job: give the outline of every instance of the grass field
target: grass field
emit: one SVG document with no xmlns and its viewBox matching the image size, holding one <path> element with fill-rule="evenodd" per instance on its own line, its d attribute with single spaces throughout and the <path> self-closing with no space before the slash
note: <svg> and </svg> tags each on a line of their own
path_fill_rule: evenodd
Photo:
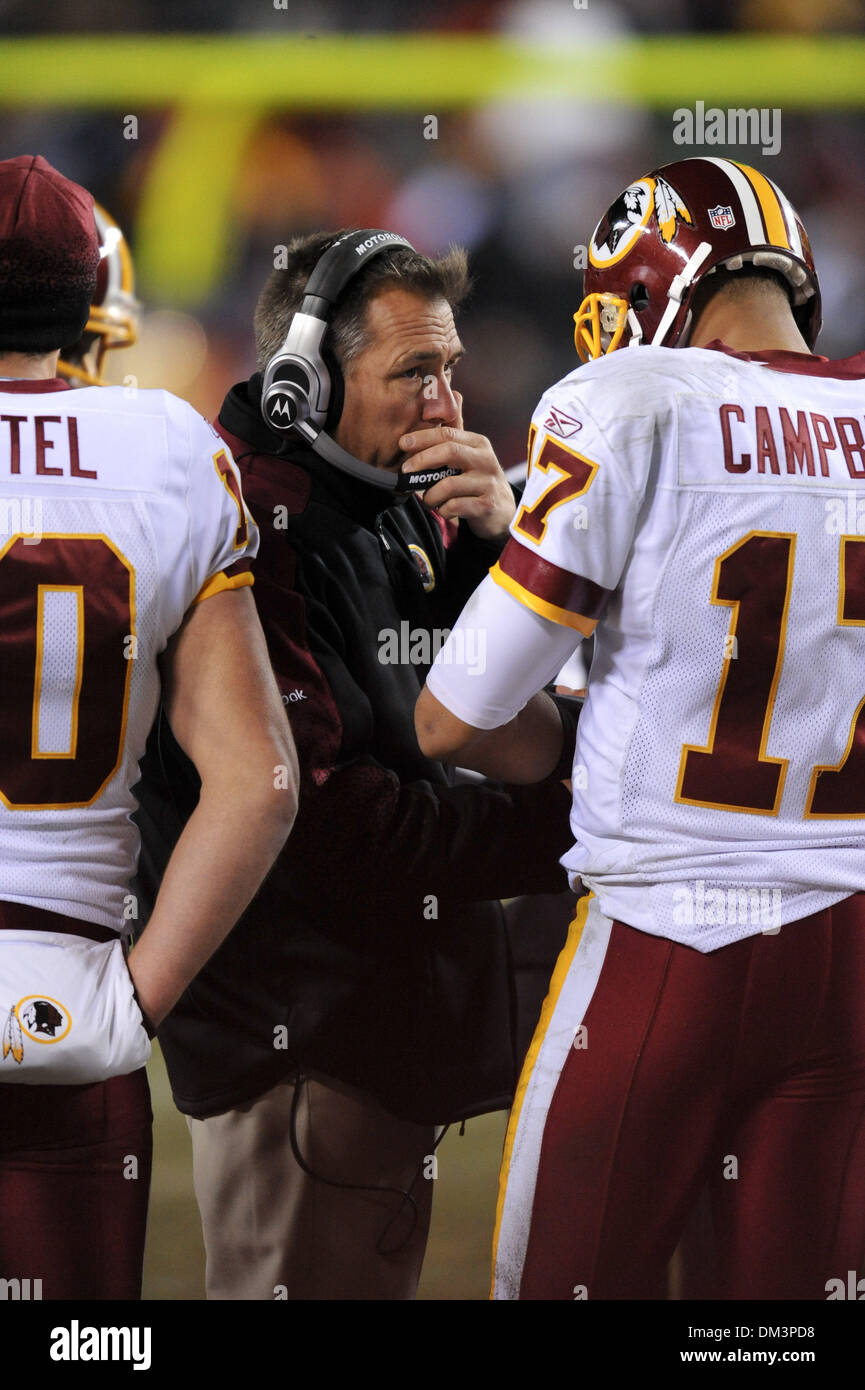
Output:
<svg viewBox="0 0 865 1390">
<path fill-rule="evenodd" d="M 485 1300 L 489 1292 L 490 1256 L 497 1189 L 497 1177 L 506 1121 L 504 1113 L 471 1120 L 462 1138 L 455 1128 L 446 1135 L 438 1150 L 438 1170 L 430 1237 L 418 1297 L 423 1300 Z M 204 1298 L 204 1253 L 198 1214 L 192 1187 L 190 1142 L 185 1121 L 173 1105 L 161 1053 L 155 1044 L 149 1071 L 154 1113 L 154 1167 L 143 1290 L 145 1300 L 194 1300 Z"/>
</svg>

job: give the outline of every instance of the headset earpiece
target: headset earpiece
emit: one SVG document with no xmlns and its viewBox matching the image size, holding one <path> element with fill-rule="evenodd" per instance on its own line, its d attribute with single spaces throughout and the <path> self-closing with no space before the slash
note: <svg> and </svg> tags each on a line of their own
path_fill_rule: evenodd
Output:
<svg viewBox="0 0 865 1390">
<path fill-rule="evenodd" d="M 397 247 L 415 248 L 397 234 L 376 229 L 366 229 L 349 233 L 332 244 L 321 256 L 308 280 L 300 309 L 294 314 L 282 347 L 268 363 L 264 373 L 261 398 L 262 415 L 271 428 L 280 432 L 302 429 L 303 437 L 310 443 L 310 431 L 332 431 L 339 422 L 344 402 L 344 383 L 336 356 L 330 347 L 323 346 L 334 307 L 343 291 L 370 259 Z"/>
<path fill-rule="evenodd" d="M 266 417 L 272 426 L 279 429 L 295 425 L 298 421 L 308 419 L 311 390 L 311 384 L 305 371 L 294 363 L 286 362 L 277 365 L 274 375 L 275 379 L 270 388 L 268 403 L 269 409 Z"/>
<path fill-rule="evenodd" d="M 327 321 L 301 311 L 293 315 L 288 334 L 282 348 L 268 363 L 263 380 L 261 406 L 264 418 L 273 429 L 284 431 L 306 421 L 320 428 L 324 426 L 331 389 L 331 375 L 321 351 L 321 341 L 327 330 Z"/>
</svg>

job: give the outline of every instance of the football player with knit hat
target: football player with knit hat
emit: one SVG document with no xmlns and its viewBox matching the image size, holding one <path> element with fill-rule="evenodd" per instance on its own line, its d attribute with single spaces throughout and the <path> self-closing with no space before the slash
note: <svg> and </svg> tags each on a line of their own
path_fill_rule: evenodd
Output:
<svg viewBox="0 0 865 1390">
<path fill-rule="evenodd" d="M 153 1030 L 235 922 L 284 843 L 296 810 L 296 757 L 249 589 L 258 533 L 243 503 L 234 463 L 222 441 L 188 405 L 162 391 L 140 391 L 130 400 L 120 388 L 72 388 L 56 375 L 59 350 L 78 340 L 88 324 L 101 258 L 91 195 L 36 156 L 0 161 L 0 497 L 7 535 L 0 540 L 0 624 L 4 646 L 0 756 L 0 1136 L 0 1277 L 40 1279 L 42 1298 L 139 1298 L 150 1167 L 150 1109 L 145 1070 Z M 132 791 L 161 690 L 177 737 L 202 776 L 202 796 L 168 866 L 152 917 L 132 953 L 126 951 L 136 909 L 128 888 L 139 850 Z"/>
</svg>

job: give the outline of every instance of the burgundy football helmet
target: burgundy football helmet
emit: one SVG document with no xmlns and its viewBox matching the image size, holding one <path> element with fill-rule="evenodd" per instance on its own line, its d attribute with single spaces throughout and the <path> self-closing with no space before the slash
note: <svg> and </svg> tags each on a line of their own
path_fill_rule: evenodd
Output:
<svg viewBox="0 0 865 1390">
<path fill-rule="evenodd" d="M 58 366 L 58 375 L 86 385 L 104 385 L 103 366 L 106 353 L 111 349 L 133 345 L 136 340 L 140 305 L 134 295 L 134 272 L 129 248 L 121 230 L 104 208 L 94 201 L 94 216 L 100 243 L 100 258 L 95 289 L 89 318 L 79 342 L 62 350 Z"/>
<path fill-rule="evenodd" d="M 777 186 L 758 170 L 725 158 L 695 157 L 662 167 L 631 184 L 609 208 L 590 239 L 583 302 L 575 316 L 575 346 L 582 361 L 592 360 L 623 345 L 685 346 L 691 326 L 691 302 L 698 284 L 720 267 L 733 272 L 747 262 L 781 274 L 789 286 L 793 315 L 811 351 L 821 328 L 821 297 L 808 237 L 795 210 Z"/>
</svg>

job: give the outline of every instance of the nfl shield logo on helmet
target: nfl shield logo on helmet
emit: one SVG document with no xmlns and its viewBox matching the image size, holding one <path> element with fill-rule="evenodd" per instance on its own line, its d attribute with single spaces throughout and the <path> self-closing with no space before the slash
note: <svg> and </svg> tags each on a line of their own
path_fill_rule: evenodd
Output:
<svg viewBox="0 0 865 1390">
<path fill-rule="evenodd" d="M 714 208 L 707 209 L 712 227 L 721 230 L 730 229 L 735 223 L 735 217 L 731 206 L 727 205 L 719 205 Z"/>
</svg>

